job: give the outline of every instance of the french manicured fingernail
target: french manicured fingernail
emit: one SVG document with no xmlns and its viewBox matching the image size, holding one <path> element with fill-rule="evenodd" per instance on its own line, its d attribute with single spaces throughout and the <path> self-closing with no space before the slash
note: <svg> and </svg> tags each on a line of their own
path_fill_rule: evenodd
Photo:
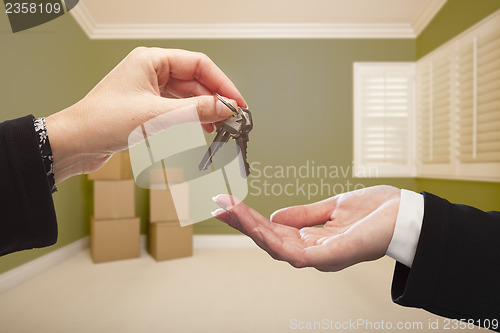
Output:
<svg viewBox="0 0 500 333">
<path fill-rule="evenodd" d="M 270 216 L 269 220 L 272 221 L 273 221 L 274 217 L 276 214 L 277 212 L 278 214 L 278 211 L 274 211 L 276 212 L 273 212 Z"/>
<path fill-rule="evenodd" d="M 217 209 L 211 212 L 211 215 L 214 217 L 216 217 L 221 214 L 225 212 L 225 210 L 221 208 Z"/>
<path fill-rule="evenodd" d="M 264 241 L 263 237 L 259 229 L 257 228 L 253 228 L 253 230 L 252 230 L 258 239 L 262 242 Z"/>
<path fill-rule="evenodd" d="M 287 208 L 281 208 L 283 209 L 279 209 L 274 212 L 270 215 L 270 221 L 274 221 L 273 220 L 276 215 L 276 214 L 280 213 L 280 212 L 285 210 Z"/>
<path fill-rule="evenodd" d="M 233 113 L 232 109 L 231 111 L 225 104 L 218 100 L 216 102 L 216 111 L 218 116 L 225 118 L 232 115 Z M 236 107 L 237 106 L 237 102 L 235 100 L 227 99 L 226 100 L 227 102 Z"/>
<path fill-rule="evenodd" d="M 212 198 L 212 200 L 219 206 L 226 211 L 231 211 L 229 210 L 233 207 L 231 205 L 227 205 L 220 200 L 219 199 L 222 194 L 220 194 Z"/>
</svg>

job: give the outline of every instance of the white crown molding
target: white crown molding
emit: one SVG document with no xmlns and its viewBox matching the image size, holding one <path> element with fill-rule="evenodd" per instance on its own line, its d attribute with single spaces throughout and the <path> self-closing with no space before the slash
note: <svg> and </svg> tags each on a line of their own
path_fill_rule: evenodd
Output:
<svg viewBox="0 0 500 333">
<path fill-rule="evenodd" d="M 78 5 L 70 11 L 72 15 L 90 39 L 279 39 L 306 39 L 377 38 L 416 38 L 414 30 L 410 24 L 278 24 L 262 24 L 258 23 L 252 24 L 100 24 L 95 21 L 84 3 L 80 1 Z"/>
<path fill-rule="evenodd" d="M 81 0 L 70 12 L 73 17 L 77 22 L 88 37 L 92 40 L 92 35 L 94 30 L 97 25 L 84 3 Z"/>
<path fill-rule="evenodd" d="M 413 21 L 411 25 L 416 39 L 420 33 L 421 33 L 445 4 L 448 0 L 430 0 L 422 9 L 417 15 Z"/>
<path fill-rule="evenodd" d="M 100 24 L 95 27 L 89 36 L 92 39 L 274 39 L 315 38 L 319 39 L 346 38 L 414 38 L 415 36 L 410 26 L 403 24 L 388 24 L 384 25 L 378 24 L 366 25 L 346 24 L 136 24 L 132 25 Z"/>
</svg>

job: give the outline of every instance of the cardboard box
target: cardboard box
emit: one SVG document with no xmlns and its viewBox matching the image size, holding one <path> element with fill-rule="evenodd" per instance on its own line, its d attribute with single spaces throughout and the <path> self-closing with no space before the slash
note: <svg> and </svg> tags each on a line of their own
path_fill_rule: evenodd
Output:
<svg viewBox="0 0 500 333">
<path fill-rule="evenodd" d="M 165 179 L 167 178 L 167 183 L 180 183 L 184 182 L 183 169 L 181 168 L 168 168 L 166 169 L 160 168 L 156 169 L 152 169 L 150 172 L 150 185 L 159 184 L 164 184 L 166 183 Z"/>
<path fill-rule="evenodd" d="M 148 248 L 150 254 L 155 260 L 159 261 L 184 257 L 192 256 L 193 252 L 193 225 L 182 227 L 181 228 L 178 221 L 173 222 L 159 222 L 150 224 Z"/>
<path fill-rule="evenodd" d="M 90 239 L 91 255 L 94 263 L 98 263 L 117 260 L 136 258 L 140 257 L 140 218 L 122 219 L 100 220 L 91 217 L 91 235 Z"/>
<path fill-rule="evenodd" d="M 131 218 L 135 217 L 135 184 L 133 180 L 113 180 L 109 181 L 94 181 L 94 217 L 97 219 L 108 219 Z"/>
<path fill-rule="evenodd" d="M 88 175 L 88 180 L 117 180 L 132 179 L 132 171 L 130 159 L 128 151 L 122 151 L 114 154 L 106 163 L 103 167 L 95 172 Z"/>
<path fill-rule="evenodd" d="M 171 185 L 171 189 L 150 189 L 150 222 L 155 223 L 155 222 L 189 220 L 189 184 L 186 183 Z M 175 193 L 175 205 L 174 203 L 174 199 L 171 194 Z"/>
</svg>

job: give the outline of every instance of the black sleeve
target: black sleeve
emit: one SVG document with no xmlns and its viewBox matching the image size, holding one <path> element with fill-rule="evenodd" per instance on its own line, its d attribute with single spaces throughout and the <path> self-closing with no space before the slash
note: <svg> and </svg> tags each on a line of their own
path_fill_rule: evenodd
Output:
<svg viewBox="0 0 500 333">
<path fill-rule="evenodd" d="M 476 325 L 483 325 L 483 320 L 487 329 L 490 320 L 500 320 L 500 212 L 485 212 L 469 206 L 453 204 L 439 197 L 423 192 L 425 205 L 423 223 L 417 249 L 411 269 L 400 263 L 396 263 L 392 286 L 392 298 L 395 303 L 405 306 L 422 308 L 435 314 L 455 319 L 475 320 Z"/>
<path fill-rule="evenodd" d="M 0 123 L 0 255 L 4 255 L 12 252 L 52 245 L 57 241 L 57 224 L 50 186 L 40 152 L 37 137 L 34 126 L 34 117 L 30 115 L 25 117 Z"/>
</svg>

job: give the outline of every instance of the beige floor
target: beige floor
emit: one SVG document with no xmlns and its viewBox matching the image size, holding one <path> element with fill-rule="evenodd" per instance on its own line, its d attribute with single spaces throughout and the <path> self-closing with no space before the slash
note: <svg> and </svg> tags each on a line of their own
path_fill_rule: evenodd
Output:
<svg viewBox="0 0 500 333">
<path fill-rule="evenodd" d="M 0 333 L 114 332 L 120 333 L 135 332 L 294 332 L 298 331 L 363 332 L 388 332 L 387 325 L 392 324 L 393 331 L 412 332 L 438 332 L 428 328 L 430 322 L 438 321 L 440 328 L 445 324 L 444 320 L 420 310 L 400 307 L 391 302 L 390 295 L 393 261 L 387 258 L 376 262 L 358 265 L 339 273 L 323 273 L 310 269 L 297 270 L 284 263 L 274 261 L 259 249 L 196 249 L 194 257 L 158 263 L 145 254 L 139 259 L 95 265 L 91 262 L 88 250 L 29 281 L 0 295 Z M 420 321 L 422 328 L 396 330 L 397 323 L 412 325 Z M 306 329 L 308 324 L 313 325 L 315 321 L 328 326 Z M 335 324 L 340 325 L 359 324 L 356 330 L 353 326 L 335 329 Z"/>
</svg>

